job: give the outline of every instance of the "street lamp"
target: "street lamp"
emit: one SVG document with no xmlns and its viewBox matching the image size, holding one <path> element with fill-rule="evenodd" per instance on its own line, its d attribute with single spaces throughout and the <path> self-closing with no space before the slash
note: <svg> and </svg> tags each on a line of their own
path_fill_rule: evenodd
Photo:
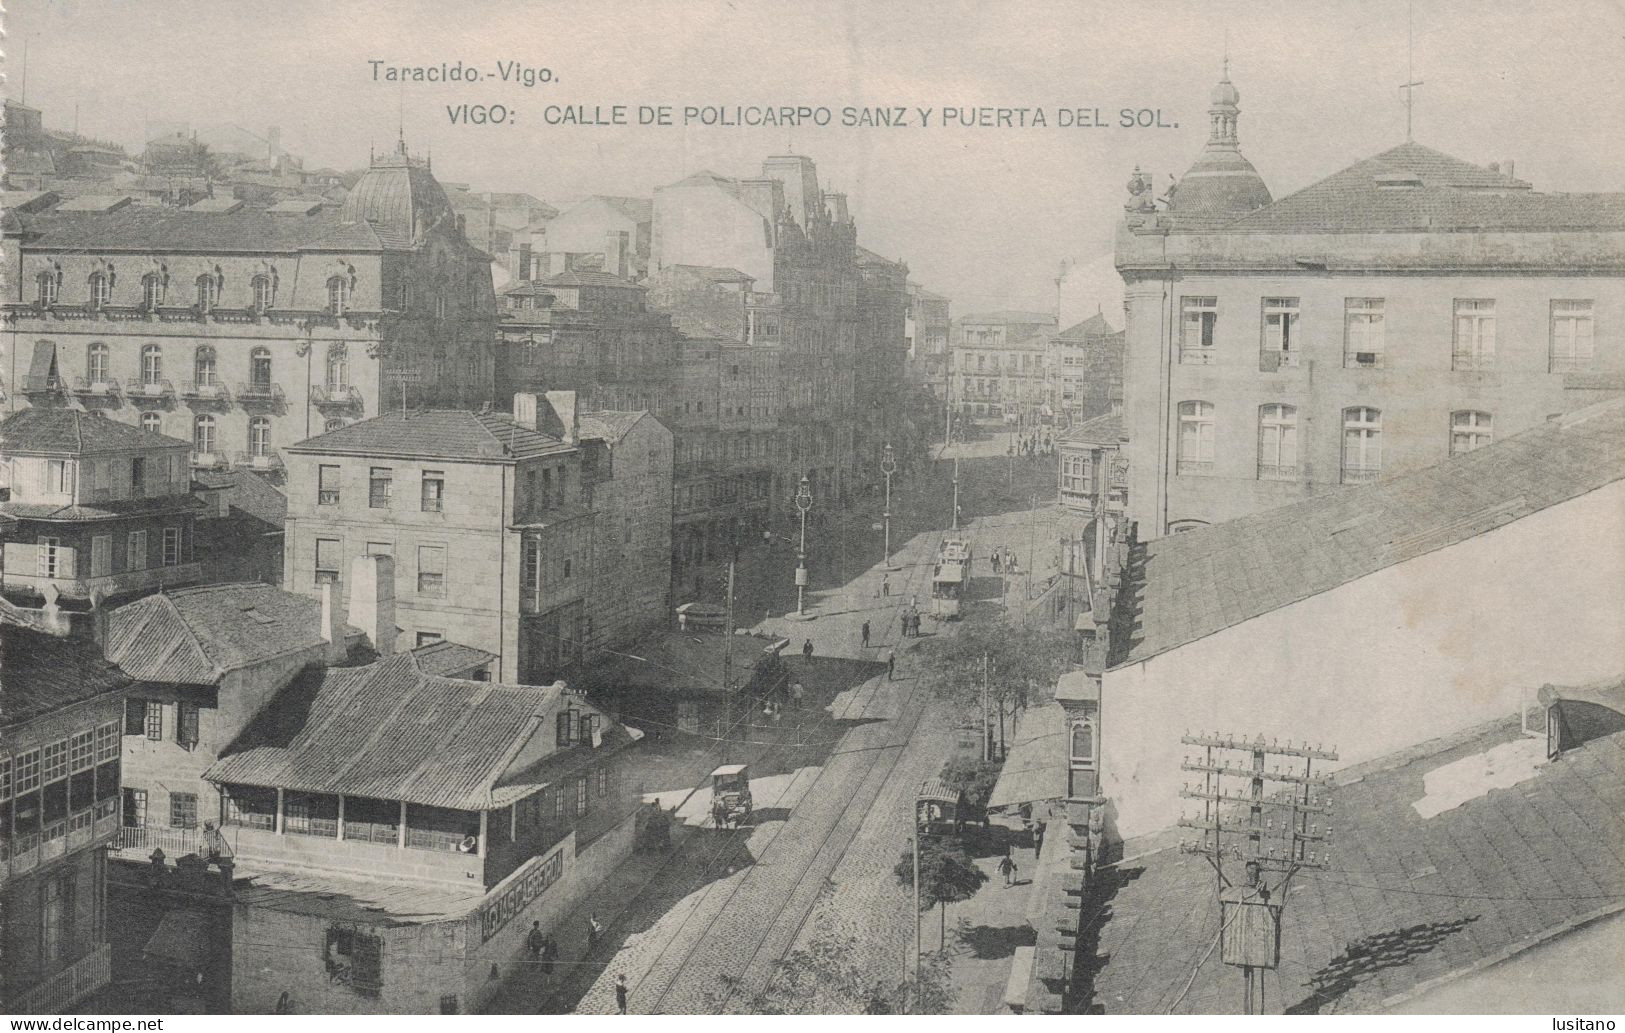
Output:
<svg viewBox="0 0 1625 1033">
<path fill-rule="evenodd" d="M 883 569 L 890 571 L 900 569 L 892 564 L 890 557 L 890 501 L 892 477 L 897 468 L 893 447 L 888 443 L 883 446 L 881 468 L 885 478 L 885 500 L 883 513 L 884 527 L 884 556 Z"/>
<path fill-rule="evenodd" d="M 959 458 L 957 453 L 954 457 L 953 488 L 953 498 L 952 529 L 956 531 L 959 529 L 959 517 L 960 513 L 959 496 Z"/>
<path fill-rule="evenodd" d="M 798 565 L 795 576 L 798 598 L 797 613 L 800 617 L 805 615 L 804 594 L 808 581 L 807 569 L 805 564 L 806 554 L 806 518 L 813 501 L 808 478 L 804 475 L 800 481 L 797 493 L 794 500 L 800 515 L 800 541 L 798 553 Z"/>
</svg>

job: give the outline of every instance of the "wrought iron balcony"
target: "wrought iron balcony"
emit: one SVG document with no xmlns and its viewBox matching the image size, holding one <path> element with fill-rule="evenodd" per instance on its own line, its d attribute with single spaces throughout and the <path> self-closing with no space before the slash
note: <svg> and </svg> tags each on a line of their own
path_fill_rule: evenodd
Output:
<svg viewBox="0 0 1625 1033">
<path fill-rule="evenodd" d="M 143 378 L 131 378 L 126 385 L 126 396 L 132 398 L 171 398 L 175 394 L 173 383 L 165 378 L 157 378 L 149 381 Z"/>
<path fill-rule="evenodd" d="M 30 376 L 25 377 L 23 384 L 23 393 L 30 396 L 41 395 L 58 395 L 66 393 L 66 385 L 62 378 L 53 375 L 47 376 Z"/>
<path fill-rule="evenodd" d="M 115 397 L 121 394 L 121 386 L 117 380 L 113 378 L 84 376 L 75 379 L 74 394 L 95 397 Z"/>
<path fill-rule="evenodd" d="M 218 381 L 194 381 L 182 382 L 181 394 L 189 400 L 198 401 L 211 401 L 225 404 L 230 402 L 232 396 L 225 384 Z"/>
<path fill-rule="evenodd" d="M 234 465 L 238 468 L 265 471 L 281 469 L 283 465 L 280 454 L 273 450 L 262 453 L 240 451 L 234 454 Z"/>
<path fill-rule="evenodd" d="M 319 408 L 352 409 L 362 407 L 362 399 L 359 391 L 355 387 L 344 385 L 316 384 L 311 387 L 311 402 Z"/>
<path fill-rule="evenodd" d="M 236 389 L 236 397 L 239 403 L 245 404 L 254 403 L 281 403 L 284 397 L 282 389 L 279 384 L 269 381 L 252 380 L 247 382 L 239 382 Z"/>
</svg>

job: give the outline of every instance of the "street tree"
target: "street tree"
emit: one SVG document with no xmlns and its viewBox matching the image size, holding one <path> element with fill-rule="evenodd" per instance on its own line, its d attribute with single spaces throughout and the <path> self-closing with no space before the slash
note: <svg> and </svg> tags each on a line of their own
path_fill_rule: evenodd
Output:
<svg viewBox="0 0 1625 1033">
<path fill-rule="evenodd" d="M 1003 764 L 975 758 L 956 757 L 943 766 L 940 777 L 947 786 L 964 794 L 964 807 L 963 816 L 981 820 L 984 826 L 988 823 L 987 805 Z"/>
<path fill-rule="evenodd" d="M 939 950 L 945 948 L 946 930 L 946 905 L 970 899 L 988 879 L 956 840 L 922 837 L 920 844 L 920 907 L 923 912 L 936 905 L 940 910 Z M 903 851 L 894 871 L 899 881 L 906 887 L 913 888 L 914 855 L 912 846 L 907 846 Z"/>
<path fill-rule="evenodd" d="M 1057 679 L 1071 668 L 1074 650 L 1070 634 L 1064 630 L 1001 619 L 985 623 L 967 622 L 956 634 L 931 637 L 915 651 L 925 682 L 940 699 L 968 709 L 980 706 L 985 664 L 989 700 L 999 703 L 999 715 L 1051 698 Z"/>
<path fill-rule="evenodd" d="M 747 1001 L 733 999 L 754 1014 L 884 1014 L 905 1013 L 944 1014 L 951 1010 L 955 995 L 948 958 L 941 955 L 923 962 L 918 986 L 914 985 L 912 968 L 901 982 L 889 980 L 864 963 L 865 953 L 854 936 L 823 930 L 776 962 L 770 984 Z M 721 995 L 712 995 L 713 1007 L 721 1004 Z"/>
</svg>

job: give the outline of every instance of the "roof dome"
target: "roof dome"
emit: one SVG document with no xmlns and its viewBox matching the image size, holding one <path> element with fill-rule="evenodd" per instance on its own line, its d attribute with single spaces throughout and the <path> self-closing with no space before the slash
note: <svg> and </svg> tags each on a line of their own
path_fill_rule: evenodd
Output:
<svg viewBox="0 0 1625 1033">
<path fill-rule="evenodd" d="M 427 165 L 408 157 L 403 139 L 394 153 L 375 157 L 370 166 L 346 197 L 341 210 L 341 220 L 346 223 L 368 222 L 387 245 L 406 246 L 416 241 L 427 228 L 452 214 L 449 199 Z"/>
<path fill-rule="evenodd" d="M 1229 80 L 1227 58 L 1223 74 L 1211 93 L 1212 106 L 1209 111 L 1210 137 L 1201 155 L 1180 180 L 1169 203 L 1169 211 L 1183 216 L 1222 216 L 1243 214 L 1270 204 L 1272 197 L 1261 176 L 1240 151 L 1238 130 L 1239 112 L 1239 92 Z"/>
</svg>

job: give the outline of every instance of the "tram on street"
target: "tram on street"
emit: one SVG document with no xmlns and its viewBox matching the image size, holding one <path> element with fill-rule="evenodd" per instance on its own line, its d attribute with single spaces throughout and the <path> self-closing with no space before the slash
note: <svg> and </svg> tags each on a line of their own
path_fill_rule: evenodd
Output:
<svg viewBox="0 0 1625 1033">
<path fill-rule="evenodd" d="M 931 601 L 932 613 L 939 618 L 954 619 L 961 615 L 965 593 L 971 577 L 971 544 L 968 538 L 951 535 L 944 538 L 940 546 L 933 571 L 931 587 Z"/>
</svg>

